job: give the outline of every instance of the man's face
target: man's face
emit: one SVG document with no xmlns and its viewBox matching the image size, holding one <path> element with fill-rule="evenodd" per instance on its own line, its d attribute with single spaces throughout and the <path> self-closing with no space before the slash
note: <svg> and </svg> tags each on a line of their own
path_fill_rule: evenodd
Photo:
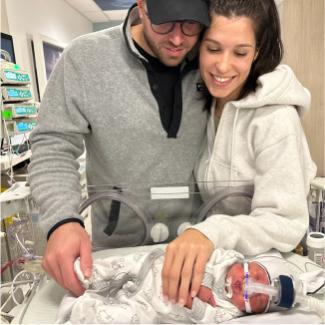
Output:
<svg viewBox="0 0 325 325">
<path fill-rule="evenodd" d="M 168 66 L 176 66 L 180 64 L 184 59 L 188 53 L 194 47 L 198 40 L 199 35 L 192 36 L 188 36 L 184 35 L 181 29 L 181 25 L 179 22 L 175 23 L 173 30 L 167 34 L 159 34 L 154 31 L 151 26 L 151 22 L 146 12 L 145 6 L 139 6 L 139 10 L 141 10 L 142 15 L 143 32 L 143 36 L 147 46 L 151 52 L 150 54 L 157 58 L 164 64 Z"/>
</svg>

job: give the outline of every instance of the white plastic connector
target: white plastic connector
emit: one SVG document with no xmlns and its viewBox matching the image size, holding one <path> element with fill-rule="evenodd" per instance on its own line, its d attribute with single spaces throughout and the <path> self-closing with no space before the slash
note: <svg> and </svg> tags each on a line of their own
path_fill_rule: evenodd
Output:
<svg viewBox="0 0 325 325">
<path fill-rule="evenodd" d="M 150 232 L 151 237 L 154 242 L 157 243 L 167 240 L 168 236 L 169 236 L 169 232 L 168 228 L 165 224 L 161 223 L 156 223 L 152 228 Z"/>
<path fill-rule="evenodd" d="M 182 234 L 185 230 L 192 226 L 193 225 L 189 222 L 185 222 L 183 223 L 179 226 L 177 230 L 177 234 L 178 236 Z"/>
</svg>

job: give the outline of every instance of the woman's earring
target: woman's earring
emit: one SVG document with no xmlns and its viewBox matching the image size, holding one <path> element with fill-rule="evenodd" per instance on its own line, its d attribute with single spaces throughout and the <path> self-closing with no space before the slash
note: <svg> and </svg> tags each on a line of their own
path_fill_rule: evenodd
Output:
<svg viewBox="0 0 325 325">
<path fill-rule="evenodd" d="M 258 50 L 257 50 L 254 57 L 253 62 L 255 62 L 258 56 L 259 52 Z"/>
</svg>

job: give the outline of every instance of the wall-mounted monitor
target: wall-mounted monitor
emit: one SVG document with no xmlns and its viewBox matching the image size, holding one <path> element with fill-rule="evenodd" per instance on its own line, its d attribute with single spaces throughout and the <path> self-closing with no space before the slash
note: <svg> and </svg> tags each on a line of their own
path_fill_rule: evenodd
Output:
<svg viewBox="0 0 325 325">
<path fill-rule="evenodd" d="M 14 48 L 13 39 L 11 35 L 7 34 L 1 32 L 1 49 L 6 51 L 10 56 L 10 61 L 14 63 L 16 63 L 15 53 Z"/>
</svg>

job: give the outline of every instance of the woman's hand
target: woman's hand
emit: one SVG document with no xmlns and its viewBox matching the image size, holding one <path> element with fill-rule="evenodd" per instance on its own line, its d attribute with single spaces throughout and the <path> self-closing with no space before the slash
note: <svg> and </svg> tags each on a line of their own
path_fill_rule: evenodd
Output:
<svg viewBox="0 0 325 325">
<path fill-rule="evenodd" d="M 184 306 L 188 300 L 189 296 L 192 297 L 196 296 L 200 288 L 202 282 L 206 264 L 210 257 L 214 249 L 213 243 L 204 235 L 199 231 L 195 229 L 188 229 L 168 245 L 166 249 L 164 264 L 162 271 L 162 279 L 163 295 L 165 299 L 173 303 L 177 302 L 181 305 Z"/>
</svg>

